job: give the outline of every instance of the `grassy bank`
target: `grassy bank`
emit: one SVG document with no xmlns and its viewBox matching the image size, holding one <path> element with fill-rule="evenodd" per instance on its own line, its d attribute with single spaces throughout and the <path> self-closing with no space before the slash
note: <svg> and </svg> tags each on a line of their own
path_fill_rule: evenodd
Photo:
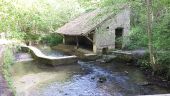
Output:
<svg viewBox="0 0 170 96">
<path fill-rule="evenodd" d="M 3 68 L 2 69 L 4 77 L 6 80 L 8 84 L 8 86 L 12 91 L 14 95 L 15 96 L 15 89 L 13 85 L 13 81 L 12 76 L 10 70 L 10 69 L 12 65 L 13 63 L 14 65 L 14 60 L 13 53 L 10 47 L 7 47 L 5 50 L 3 60 L 3 67 L 2 65 Z"/>
</svg>

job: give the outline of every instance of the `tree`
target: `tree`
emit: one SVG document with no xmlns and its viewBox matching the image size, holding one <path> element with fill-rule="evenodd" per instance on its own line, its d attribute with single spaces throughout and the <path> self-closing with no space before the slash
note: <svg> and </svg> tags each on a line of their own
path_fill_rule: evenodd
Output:
<svg viewBox="0 0 170 96">
<path fill-rule="evenodd" d="M 0 32 L 5 32 L 9 34 L 11 36 L 7 36 L 11 39 L 13 39 L 30 40 L 28 41 L 34 40 L 38 40 L 45 34 L 53 33 L 55 31 L 64 24 L 66 23 L 73 18 L 74 18 L 78 15 L 83 12 L 83 10 L 80 6 L 77 0 L 0 0 Z"/>
<path fill-rule="evenodd" d="M 148 43 L 149 53 L 150 57 L 149 55 L 150 59 L 150 63 L 154 73 L 156 71 L 155 60 L 153 49 L 152 36 L 152 0 L 147 0 L 146 4 L 147 2 L 147 27 L 148 39 Z"/>
</svg>

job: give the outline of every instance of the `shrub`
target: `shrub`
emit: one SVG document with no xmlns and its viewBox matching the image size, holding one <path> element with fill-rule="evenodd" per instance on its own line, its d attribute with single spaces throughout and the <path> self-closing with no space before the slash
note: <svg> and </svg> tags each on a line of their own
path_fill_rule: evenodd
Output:
<svg viewBox="0 0 170 96">
<path fill-rule="evenodd" d="M 41 38 L 40 42 L 43 43 L 48 44 L 46 45 L 54 46 L 60 44 L 62 41 L 62 37 L 56 34 L 49 34 L 51 35 L 47 35 Z"/>
<path fill-rule="evenodd" d="M 10 67 L 11 69 L 12 64 L 14 64 L 14 59 L 12 50 L 9 48 L 7 48 L 4 53 L 4 57 L 3 70 L 2 68 L 4 76 L 6 80 L 8 83 L 9 89 L 10 87 L 13 91 L 15 93 L 14 89 L 12 76 L 10 72 Z"/>
</svg>

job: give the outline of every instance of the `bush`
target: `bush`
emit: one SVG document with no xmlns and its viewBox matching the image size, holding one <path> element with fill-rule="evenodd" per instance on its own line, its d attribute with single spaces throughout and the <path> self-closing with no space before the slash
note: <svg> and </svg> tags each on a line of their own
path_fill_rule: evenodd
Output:
<svg viewBox="0 0 170 96">
<path fill-rule="evenodd" d="M 138 26 L 136 26 L 132 28 L 130 34 L 130 44 L 128 45 L 128 49 L 136 49 L 147 48 L 147 35 L 145 31 L 143 30 L 144 29 Z"/>
<path fill-rule="evenodd" d="M 14 64 L 14 59 L 12 50 L 9 48 L 8 47 L 5 51 L 4 55 L 4 59 L 3 63 L 4 61 L 3 68 L 3 73 L 5 78 L 8 83 L 9 88 L 11 88 L 15 94 L 13 83 L 13 81 L 10 71 L 10 67 L 11 69 L 12 64 Z"/>
<path fill-rule="evenodd" d="M 44 43 L 50 46 L 54 46 L 60 44 L 62 41 L 62 37 L 56 34 L 49 34 L 51 35 L 47 35 L 41 38 L 40 42 L 43 43 Z"/>
</svg>

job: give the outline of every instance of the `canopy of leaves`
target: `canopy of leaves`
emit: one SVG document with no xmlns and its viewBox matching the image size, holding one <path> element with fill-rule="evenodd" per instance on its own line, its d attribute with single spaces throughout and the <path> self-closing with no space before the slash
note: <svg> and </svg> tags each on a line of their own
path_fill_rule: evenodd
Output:
<svg viewBox="0 0 170 96">
<path fill-rule="evenodd" d="M 131 8 L 131 27 L 130 38 L 131 40 L 129 48 L 132 49 L 143 48 L 147 48 L 148 44 L 147 29 L 146 2 L 146 0 L 0 0 L 0 32 L 10 33 L 11 34 L 7 37 L 28 40 L 38 40 L 41 35 L 51 33 L 61 26 L 82 13 L 96 8 L 105 7 L 109 10 L 115 10 L 115 5 L 124 4 L 129 4 Z M 170 56 L 169 58 L 170 50 L 170 23 L 170 0 L 153 0 L 152 9 L 152 32 L 153 38 L 152 42 L 154 47 L 157 61 L 160 65 L 167 69 L 169 68 L 169 74 L 170 72 Z M 51 40 L 55 45 L 54 41 L 62 41 L 61 38 L 58 40 L 54 36 L 55 40 Z M 47 42 L 50 35 L 44 39 Z"/>
<path fill-rule="evenodd" d="M 62 25 L 67 22 L 72 18 L 73 18 L 78 15 L 84 11 L 85 10 L 81 8 L 77 0 L 0 0 L 0 32 L 6 32 L 12 34 L 9 37 L 20 39 L 37 39 L 37 36 L 34 34 L 47 34 L 52 32 Z"/>
</svg>

